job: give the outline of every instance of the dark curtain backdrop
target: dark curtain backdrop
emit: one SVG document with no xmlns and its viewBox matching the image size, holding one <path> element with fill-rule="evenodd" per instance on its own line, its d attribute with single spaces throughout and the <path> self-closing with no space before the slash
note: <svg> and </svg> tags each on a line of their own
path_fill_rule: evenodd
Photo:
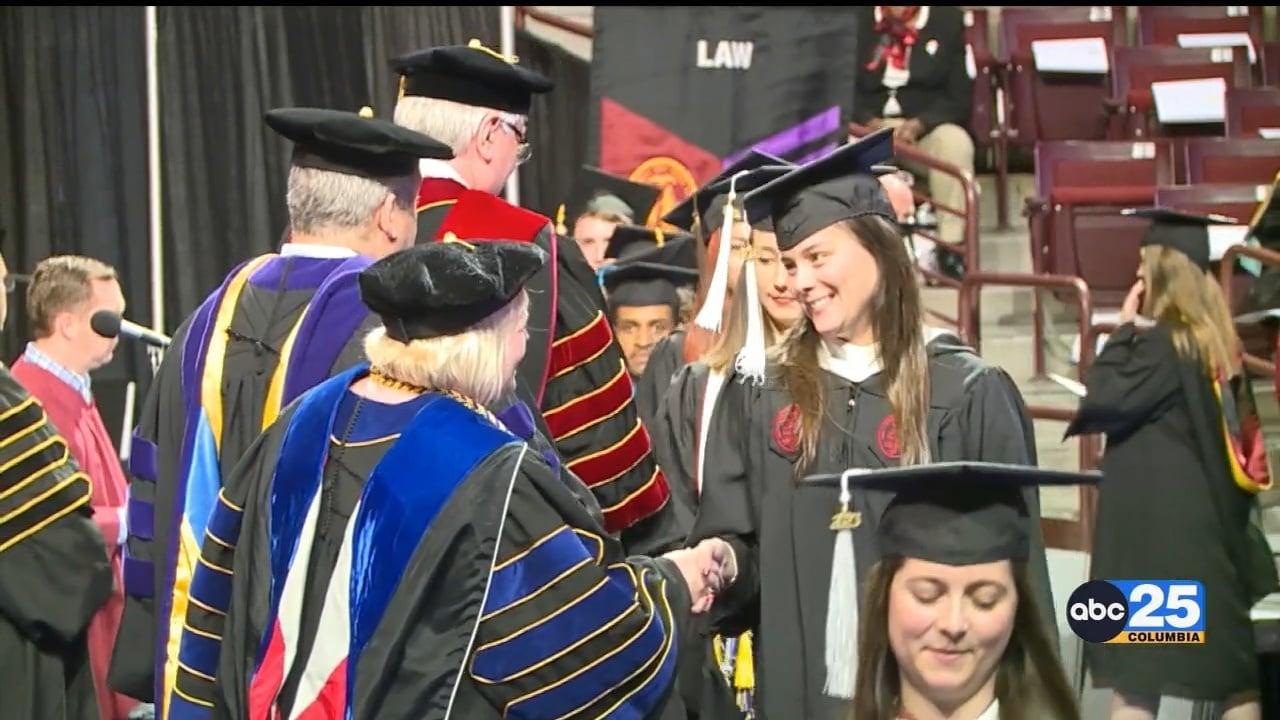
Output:
<svg viewBox="0 0 1280 720">
<path fill-rule="evenodd" d="M 478 38 L 496 48 L 500 40 L 498 7 L 159 7 L 158 16 L 165 284 L 164 325 L 170 334 L 236 263 L 277 246 L 287 222 L 284 201 L 288 146 L 261 121 L 264 112 L 273 107 L 311 105 L 355 110 L 370 104 L 380 117 L 390 117 L 398 84 L 386 61 L 406 51 Z M 144 9 L 85 6 L 73 8 L 0 7 L 0 246 L 12 272 L 27 272 L 41 259 L 55 253 L 86 254 L 109 262 L 120 271 L 131 318 L 148 325 L 151 321 L 148 235 L 147 118 Z M 151 374 L 144 351 L 124 343 L 115 362 L 95 375 L 95 394 L 113 437 L 120 437 L 125 384 L 137 380 L 139 404 Z M 0 360 L 11 362 L 29 336 L 20 290 L 10 297 L 10 323 L 0 337 Z"/>
<path fill-rule="evenodd" d="M 151 322 L 148 242 L 145 41 L 142 8 L 84 6 L 75 8 L 0 7 L 0 221 L 1 249 L 12 273 L 28 273 L 42 259 L 55 254 L 79 254 L 97 258 L 116 267 L 129 305 L 128 314 L 144 324 Z M 103 416 L 116 439 L 123 421 L 125 385 L 150 374 L 145 352 L 134 344 L 122 343 L 114 361 L 94 374 L 95 392 Z M 30 336 L 25 314 L 24 287 L 9 296 L 9 318 L 0 343 L 0 360 L 12 362 Z"/>
<path fill-rule="evenodd" d="M 529 122 L 529 137 L 533 147 L 533 156 L 519 171 L 520 205 L 553 218 L 559 204 L 565 202 L 572 188 L 576 171 L 586 160 L 590 94 L 590 63 L 556 44 L 536 37 L 522 28 L 516 34 L 516 52 L 521 65 L 526 65 L 549 77 L 556 84 L 553 92 L 535 98 Z"/>
<path fill-rule="evenodd" d="M 280 106 L 320 106 L 355 110 L 369 104 L 378 116 L 390 118 L 399 81 L 388 65 L 390 57 L 434 45 L 464 43 L 475 37 L 496 48 L 499 38 L 498 7 L 239 7 L 161 8 L 159 13 L 165 226 L 166 325 L 172 331 L 238 262 L 276 247 L 288 222 L 284 198 L 289 144 L 264 125 L 263 112 Z"/>
</svg>

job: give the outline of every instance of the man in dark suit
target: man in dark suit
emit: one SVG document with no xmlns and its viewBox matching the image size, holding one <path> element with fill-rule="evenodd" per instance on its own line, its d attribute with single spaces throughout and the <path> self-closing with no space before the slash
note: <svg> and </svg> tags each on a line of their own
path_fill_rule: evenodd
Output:
<svg viewBox="0 0 1280 720">
<path fill-rule="evenodd" d="M 957 7 L 929 6 L 866 6 L 858 8 L 860 61 L 852 120 L 873 130 L 893 125 L 897 142 L 915 145 L 924 153 L 955 166 L 972 176 L 974 161 L 974 144 L 967 128 L 971 110 L 973 81 L 966 55 L 964 12 Z M 957 209 L 964 208 L 964 186 L 952 176 L 937 172 L 927 172 L 930 194 L 936 205 Z M 943 241 L 952 245 L 964 241 L 964 223 L 962 217 L 944 212 L 938 212 L 939 235 Z M 957 257 L 950 253 L 942 253 L 947 258 Z"/>
</svg>

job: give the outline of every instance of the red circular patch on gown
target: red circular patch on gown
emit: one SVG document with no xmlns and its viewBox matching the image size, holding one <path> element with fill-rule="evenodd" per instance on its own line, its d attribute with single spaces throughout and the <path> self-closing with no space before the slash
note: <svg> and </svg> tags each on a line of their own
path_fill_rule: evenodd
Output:
<svg viewBox="0 0 1280 720">
<path fill-rule="evenodd" d="M 877 429 L 876 438 L 878 450 L 886 459 L 897 459 L 900 455 L 900 444 L 895 421 L 893 415 L 888 415 L 882 420 Z"/>
<path fill-rule="evenodd" d="M 790 404 L 780 409 L 774 419 L 772 429 L 772 437 L 777 447 L 787 453 L 794 453 L 799 449 L 800 441 L 800 410 L 796 404 Z"/>
</svg>

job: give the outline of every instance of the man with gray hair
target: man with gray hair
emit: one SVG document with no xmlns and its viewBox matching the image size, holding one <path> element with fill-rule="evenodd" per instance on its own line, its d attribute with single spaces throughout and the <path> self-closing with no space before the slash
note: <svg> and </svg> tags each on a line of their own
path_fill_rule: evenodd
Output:
<svg viewBox="0 0 1280 720">
<path fill-rule="evenodd" d="M 527 122 L 533 96 L 552 91 L 550 80 L 473 39 L 468 45 L 430 48 L 391 61 L 401 78 L 395 122 L 448 143 L 455 154 L 451 161 L 423 160 L 418 205 L 418 243 L 456 238 L 464 241 L 511 240 L 537 243 L 552 259 L 529 283 L 530 311 L 528 351 L 518 370 L 522 399 L 534 409 L 532 421 L 553 444 L 566 469 L 590 488 L 609 532 L 620 537 L 631 554 L 655 555 L 682 544 L 687 530 L 672 503 L 665 478 L 651 455 L 649 438 L 634 403 L 632 382 L 620 349 L 612 333 L 594 272 L 573 240 L 557 236 L 548 218 L 508 203 L 496 196 L 519 165 L 530 157 Z"/>
<path fill-rule="evenodd" d="M 358 298 L 357 273 L 375 260 L 413 245 L 418 231 L 414 208 L 421 159 L 445 160 L 453 156 L 447 145 L 369 114 L 307 108 L 269 110 L 266 124 L 293 144 L 286 199 L 290 221 L 288 240 L 278 252 L 258 256 L 236 267 L 191 317 L 180 326 L 150 388 L 132 444 L 128 536 L 124 554 L 125 611 L 109 679 L 114 688 L 130 696 L 157 702 L 159 717 L 174 718 L 203 703 L 202 674 L 209 670 L 184 647 L 178 661 L 184 628 L 201 627 L 199 613 L 217 613 L 225 601 L 209 591 L 208 568 L 196 567 L 202 543 L 226 530 L 205 527 L 214 506 L 228 503 L 221 491 L 226 476 L 280 411 L 309 388 L 362 360 L 361 340 L 375 322 Z M 217 637 L 195 638 L 216 648 Z"/>
</svg>

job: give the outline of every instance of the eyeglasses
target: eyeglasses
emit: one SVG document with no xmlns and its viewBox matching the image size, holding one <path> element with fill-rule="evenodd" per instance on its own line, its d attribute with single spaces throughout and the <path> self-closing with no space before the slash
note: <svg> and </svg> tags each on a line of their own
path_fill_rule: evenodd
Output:
<svg viewBox="0 0 1280 720">
<path fill-rule="evenodd" d="M 29 281 L 30 276 L 23 274 L 6 274 L 3 279 L 3 285 L 5 293 L 11 293 L 16 289 L 19 284 L 24 284 Z"/>
<path fill-rule="evenodd" d="M 515 124 L 505 119 L 500 120 L 502 125 L 512 132 L 518 141 L 516 157 L 517 164 L 521 165 L 525 163 L 531 158 L 532 152 L 531 144 L 527 142 L 526 131 Z"/>
</svg>

